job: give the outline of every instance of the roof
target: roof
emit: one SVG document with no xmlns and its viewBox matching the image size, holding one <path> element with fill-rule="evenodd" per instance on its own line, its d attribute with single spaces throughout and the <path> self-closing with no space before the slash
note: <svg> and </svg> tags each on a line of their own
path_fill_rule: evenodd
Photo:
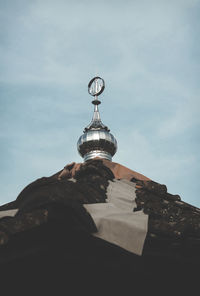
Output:
<svg viewBox="0 0 200 296">
<path fill-rule="evenodd" d="M 44 282 L 48 282 L 49 292 L 54 284 L 58 287 L 71 288 L 75 289 L 75 282 L 99 284 L 104 285 L 108 278 L 110 287 L 117 291 L 117 283 L 127 287 L 133 280 L 141 292 L 143 280 L 147 283 L 148 289 L 155 291 L 156 285 L 167 282 L 168 287 L 172 286 L 179 288 L 178 282 L 180 279 L 182 287 L 187 284 L 193 287 L 197 281 L 197 275 L 195 269 L 199 267 L 200 261 L 199 249 L 200 245 L 200 209 L 186 203 L 177 195 L 173 195 L 167 192 L 167 187 L 151 180 L 146 177 L 119 164 L 99 159 L 95 159 L 82 164 L 71 163 L 62 170 L 49 177 L 40 178 L 27 186 L 14 201 L 0 207 L 0 251 L 1 277 L 8 280 L 20 280 L 21 276 L 26 279 L 27 273 L 31 276 L 26 280 L 32 285 L 39 282 L 42 277 Z M 125 208 L 127 216 L 136 217 L 133 227 L 125 226 L 126 220 L 120 220 L 120 230 L 126 239 L 119 238 L 116 225 L 122 217 L 121 206 Z M 99 206 L 103 206 L 103 211 L 105 215 L 105 207 L 114 204 L 118 211 L 114 213 L 114 218 L 118 217 L 115 224 L 110 214 L 99 217 Z M 142 228 L 144 232 L 132 232 L 138 222 L 137 217 L 141 212 L 143 221 L 147 226 Z M 108 233 L 103 238 L 101 230 L 107 229 L 108 222 L 111 227 L 115 242 L 107 239 Z M 139 253 L 131 249 L 138 240 L 141 248 Z M 92 206 L 96 207 L 98 216 L 88 210 Z M 119 240 L 128 242 L 128 246 L 119 244 Z M 25 270 L 18 275 L 19 266 Z M 65 273 L 60 271 L 65 267 Z M 54 281 L 48 281 L 52 276 Z"/>
</svg>

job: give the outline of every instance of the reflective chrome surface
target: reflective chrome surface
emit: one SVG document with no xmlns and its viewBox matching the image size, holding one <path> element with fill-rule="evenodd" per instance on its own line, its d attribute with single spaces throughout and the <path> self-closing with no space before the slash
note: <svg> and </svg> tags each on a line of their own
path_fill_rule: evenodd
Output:
<svg viewBox="0 0 200 296">
<path fill-rule="evenodd" d="M 84 161 L 87 161 L 94 158 L 98 157 L 106 159 L 112 161 L 112 158 L 110 154 L 105 152 L 106 151 L 92 151 L 88 153 L 84 156 Z"/>
<path fill-rule="evenodd" d="M 101 102 L 98 99 L 97 95 L 101 94 L 104 89 L 105 85 L 103 79 L 99 77 L 95 77 L 89 83 L 88 87 L 92 87 L 89 93 L 96 98 L 91 102 L 94 104 L 94 110 L 93 117 L 91 122 L 84 130 L 84 134 L 80 136 L 77 144 L 77 148 L 79 153 L 84 159 L 84 161 L 97 157 L 105 158 L 111 161 L 117 150 L 117 142 L 115 138 L 109 131 L 108 127 L 103 124 L 100 117 L 98 106 Z M 103 81 L 103 90 L 101 89 L 102 85 L 101 86 L 97 85 L 100 80 Z"/>
<path fill-rule="evenodd" d="M 85 161 L 85 157 L 86 157 L 88 161 L 88 157 L 85 156 L 89 153 L 90 153 L 90 158 L 90 159 L 95 157 L 97 157 L 92 154 L 91 153 L 93 151 L 102 151 L 99 155 L 99 157 L 103 156 L 102 152 L 105 152 L 107 160 L 109 158 L 111 160 L 113 155 L 116 153 L 117 149 L 117 142 L 113 135 L 112 134 L 105 130 L 101 129 L 102 130 L 91 130 L 87 132 L 84 133 L 79 139 L 77 144 L 77 148 L 79 153 L 84 159 Z M 107 154 L 111 155 L 108 157 Z M 105 158 L 105 157 L 101 157 L 104 158 Z"/>
<path fill-rule="evenodd" d="M 104 130 L 109 131 L 108 127 L 103 124 L 101 120 L 99 111 L 98 107 L 99 106 L 95 104 L 94 107 L 94 111 L 92 120 L 90 124 L 85 128 L 84 132 L 91 130 L 106 129 Z"/>
</svg>

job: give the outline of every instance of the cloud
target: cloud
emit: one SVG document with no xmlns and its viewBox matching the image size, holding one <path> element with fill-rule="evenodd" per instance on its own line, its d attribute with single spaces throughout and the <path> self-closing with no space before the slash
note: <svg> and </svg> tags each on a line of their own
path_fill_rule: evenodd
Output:
<svg viewBox="0 0 200 296">
<path fill-rule="evenodd" d="M 115 70 L 116 79 L 123 80 L 119 73 L 124 72 L 124 81 L 133 77 L 133 72 L 152 76 L 152 57 L 155 66 L 161 59 L 174 56 L 174 51 L 187 44 L 189 33 L 185 24 L 184 11 L 195 4 L 195 1 L 182 1 L 181 6 L 179 1 L 168 2 L 164 1 L 154 1 L 150 4 L 145 1 L 130 1 L 125 5 L 119 0 L 114 6 L 112 1 L 99 6 L 95 1 L 80 2 L 67 1 L 41 1 L 35 1 L 25 5 L 20 14 L 15 14 L 6 29 L 11 37 L 2 48 L 1 53 L 5 62 L 2 81 L 15 81 L 19 83 L 52 83 L 66 85 L 79 83 L 85 75 L 95 71 L 102 71 L 111 76 Z M 168 50 L 170 43 L 174 47 L 171 56 Z"/>
<path fill-rule="evenodd" d="M 178 105 L 173 111 L 171 116 L 167 119 L 163 120 L 158 128 L 158 136 L 161 138 L 167 138 L 184 135 L 184 133 L 189 133 L 191 128 L 196 128 L 200 126 L 200 119 L 198 115 L 199 111 L 198 111 L 200 106 L 199 99 L 199 98 L 195 96 L 194 95 L 192 99 L 189 98 L 181 103 L 181 101 Z M 197 132 L 195 136 L 198 136 Z M 197 140 L 198 142 L 198 137 Z"/>
</svg>

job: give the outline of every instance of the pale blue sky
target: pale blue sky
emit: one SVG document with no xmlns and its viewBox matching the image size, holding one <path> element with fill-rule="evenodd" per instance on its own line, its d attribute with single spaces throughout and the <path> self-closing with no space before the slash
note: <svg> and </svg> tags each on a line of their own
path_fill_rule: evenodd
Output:
<svg viewBox="0 0 200 296">
<path fill-rule="evenodd" d="M 199 147 L 200 109 L 200 0 L 156 0 L 152 1 L 104 0 L 100 1 L 50 0 L 32 1 L 0 0 L 0 168 L 0 204 L 14 200 L 25 186 L 39 177 L 51 175 L 64 167 L 68 163 L 82 161 L 76 149 L 76 143 L 84 127 L 89 124 L 92 114 L 91 98 L 87 92 L 87 84 L 92 77 L 98 75 L 104 78 L 107 87 L 101 97 L 100 111 L 103 123 L 108 125 L 118 141 L 118 151 L 113 160 L 143 174 L 160 183 L 166 184 L 170 193 L 180 194 L 184 201 L 200 207 L 199 183 L 200 163 Z"/>
</svg>

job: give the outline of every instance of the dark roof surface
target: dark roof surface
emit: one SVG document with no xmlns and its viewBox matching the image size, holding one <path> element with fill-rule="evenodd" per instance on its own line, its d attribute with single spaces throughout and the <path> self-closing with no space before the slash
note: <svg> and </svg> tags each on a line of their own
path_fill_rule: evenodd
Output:
<svg viewBox="0 0 200 296">
<path fill-rule="evenodd" d="M 198 270 L 200 266 L 200 210 L 197 208 L 182 201 L 178 195 L 169 194 L 165 185 L 160 185 L 137 173 L 130 180 L 136 184 L 136 201 L 137 207 L 134 211 L 142 210 L 149 215 L 148 230 L 142 256 L 138 256 L 123 249 L 93 236 L 97 229 L 93 220 L 82 204 L 104 203 L 106 199 L 106 191 L 109 181 L 116 178 L 115 171 L 109 167 L 101 160 L 92 160 L 82 165 L 70 164 L 63 170 L 50 177 L 39 179 L 27 186 L 19 195 L 16 200 L 0 207 L 0 211 L 19 209 L 15 217 L 5 217 L 0 219 L 0 253 L 1 275 L 2 281 L 17 284 L 22 290 L 27 286 L 39 289 L 39 285 L 45 289 L 46 293 L 50 293 L 55 288 L 64 289 L 71 295 L 69 291 L 78 292 L 78 288 L 89 293 L 92 286 L 97 289 L 96 294 L 91 291 L 91 295 L 97 295 L 97 292 L 108 287 L 116 294 L 121 288 L 125 296 L 130 287 L 141 294 L 147 291 L 161 294 L 160 288 L 164 291 L 174 289 L 193 289 L 198 282 Z M 8 290 L 14 286 L 4 285 Z"/>
</svg>

